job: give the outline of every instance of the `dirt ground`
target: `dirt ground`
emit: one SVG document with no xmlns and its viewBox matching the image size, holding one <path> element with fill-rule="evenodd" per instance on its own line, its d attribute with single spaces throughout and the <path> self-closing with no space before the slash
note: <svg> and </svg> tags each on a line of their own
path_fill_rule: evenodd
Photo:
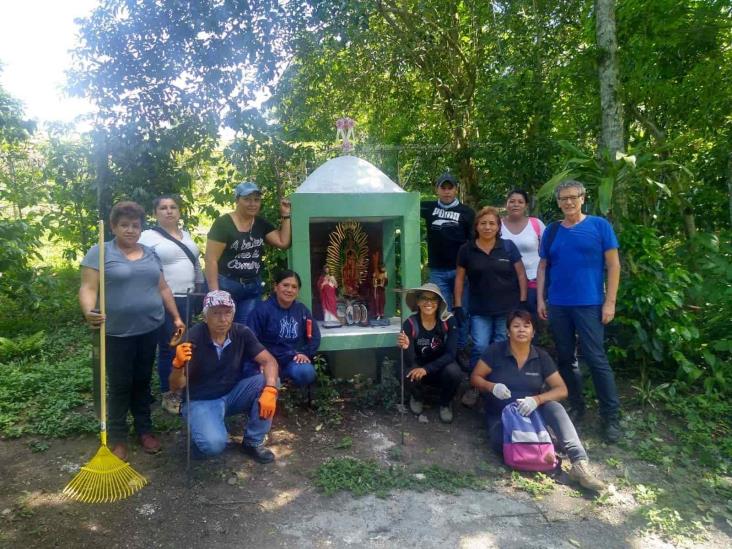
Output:
<svg viewBox="0 0 732 549">
<path fill-rule="evenodd" d="M 623 461 L 636 482 L 648 477 L 663 482 L 662 475 L 648 464 L 634 461 L 620 450 L 599 443 L 590 429 L 584 440 L 602 478 L 614 485 L 600 501 L 560 483 L 550 494 L 538 500 L 512 486 L 511 477 L 487 449 L 480 413 L 456 407 L 455 422 L 449 427 L 438 422 L 435 409 L 426 410 L 427 424 L 406 413 L 404 417 L 405 444 L 401 445 L 401 418 L 397 413 L 346 410 L 344 422 L 336 428 L 323 426 L 309 409 L 289 414 L 278 412 L 268 444 L 278 456 L 276 462 L 262 467 L 240 454 L 234 444 L 219 458 L 193 464 L 189 483 L 186 471 L 184 430 L 163 434 L 164 452 L 153 457 L 132 446 L 130 465 L 148 478 L 150 484 L 130 498 L 116 503 L 91 505 L 64 500 L 59 495 L 65 485 L 96 450 L 98 443 L 92 436 L 48 441 L 49 449 L 33 452 L 30 440 L 0 441 L 0 544 L 4 547 L 94 547 L 116 548 L 181 547 L 192 548 L 245 547 L 256 548 L 289 547 L 337 548 L 342 547 L 596 547 L 667 547 L 671 545 L 646 531 L 630 488 L 617 481 L 620 473 L 605 464 L 609 456 Z M 411 468 L 435 464 L 451 470 L 476 473 L 493 481 L 488 489 L 450 493 L 397 491 L 382 499 L 373 496 L 355 497 L 345 492 L 328 497 L 316 489 L 311 473 L 328 458 L 345 456 L 372 459 L 384 464 L 397 462 Z M 732 537 L 712 525 L 705 539 L 694 542 L 695 546 L 732 547 Z M 349 449 L 335 448 L 346 435 L 354 441 Z M 241 435 L 241 421 L 232 427 Z"/>
</svg>

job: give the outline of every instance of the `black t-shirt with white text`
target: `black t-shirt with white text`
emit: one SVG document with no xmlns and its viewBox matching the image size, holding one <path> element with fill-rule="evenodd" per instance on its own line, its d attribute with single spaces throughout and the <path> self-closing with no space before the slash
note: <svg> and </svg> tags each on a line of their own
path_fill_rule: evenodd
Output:
<svg viewBox="0 0 732 549">
<path fill-rule="evenodd" d="M 441 208 L 437 201 L 428 201 L 420 203 L 421 216 L 426 220 L 428 252 L 428 264 L 430 268 L 455 270 L 456 266 L 457 252 L 460 246 L 472 238 L 475 213 L 469 206 L 459 203 L 455 206 L 450 208 Z"/>
</svg>

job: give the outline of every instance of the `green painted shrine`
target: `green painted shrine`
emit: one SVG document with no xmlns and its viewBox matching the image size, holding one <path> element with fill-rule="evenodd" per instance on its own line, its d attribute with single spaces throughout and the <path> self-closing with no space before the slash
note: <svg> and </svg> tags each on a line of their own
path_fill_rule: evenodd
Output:
<svg viewBox="0 0 732 549">
<path fill-rule="evenodd" d="M 376 167 L 364 160 L 349 154 L 329 160 L 319 167 L 301 184 L 290 198 L 292 202 L 292 245 L 289 251 L 289 264 L 302 278 L 300 300 L 312 310 L 317 318 L 320 305 L 316 283 L 323 267 L 330 234 L 340 222 L 358 221 L 368 235 L 369 253 L 380 252 L 389 280 L 386 292 L 385 317 L 391 321 L 389 326 L 346 326 L 330 329 L 321 328 L 321 351 L 344 351 L 341 355 L 369 359 L 366 350 L 396 348 L 395 339 L 400 327 L 399 317 L 395 316 L 398 295 L 393 289 L 414 287 L 420 285 L 420 197 L 418 192 L 406 192 Z"/>
</svg>

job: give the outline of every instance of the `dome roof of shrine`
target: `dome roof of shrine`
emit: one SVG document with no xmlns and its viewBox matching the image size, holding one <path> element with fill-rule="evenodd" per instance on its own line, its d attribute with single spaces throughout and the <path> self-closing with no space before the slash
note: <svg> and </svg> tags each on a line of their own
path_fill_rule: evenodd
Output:
<svg viewBox="0 0 732 549">
<path fill-rule="evenodd" d="M 401 193 L 406 192 L 395 183 L 384 173 L 366 160 L 350 155 L 345 155 L 331 159 L 320 166 L 296 189 L 295 193 L 331 193 L 352 194 L 375 193 Z"/>
</svg>

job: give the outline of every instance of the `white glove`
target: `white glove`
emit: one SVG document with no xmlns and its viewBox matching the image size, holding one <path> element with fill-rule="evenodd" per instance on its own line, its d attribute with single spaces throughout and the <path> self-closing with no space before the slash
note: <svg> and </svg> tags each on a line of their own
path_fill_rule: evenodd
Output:
<svg viewBox="0 0 732 549">
<path fill-rule="evenodd" d="M 509 399 L 511 397 L 511 393 L 509 389 L 505 385 L 501 383 L 495 383 L 491 393 L 497 398 L 501 400 Z"/>
<path fill-rule="evenodd" d="M 538 403 L 535 398 L 529 397 L 521 399 L 517 399 L 516 401 L 518 405 L 518 412 L 523 416 L 528 416 L 538 407 Z"/>
</svg>

